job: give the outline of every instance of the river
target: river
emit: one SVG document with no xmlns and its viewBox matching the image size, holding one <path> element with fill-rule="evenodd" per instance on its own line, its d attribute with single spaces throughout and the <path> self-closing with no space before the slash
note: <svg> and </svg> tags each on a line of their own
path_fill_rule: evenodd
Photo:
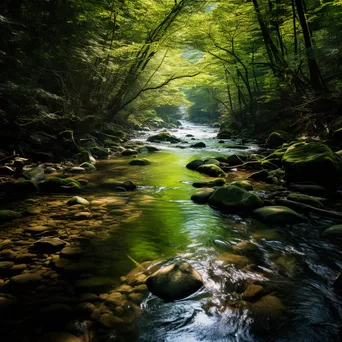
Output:
<svg viewBox="0 0 342 342">
<path fill-rule="evenodd" d="M 93 241 L 91 258 L 97 263 L 97 274 L 108 276 L 117 281 L 135 266 L 128 255 L 139 263 L 150 260 L 168 264 L 178 261 L 187 261 L 203 276 L 205 286 L 201 290 L 184 300 L 168 303 L 150 294 L 141 303 L 141 315 L 127 331 L 109 333 L 103 341 L 156 341 L 175 342 L 220 341 L 224 342 L 261 341 L 308 341 L 338 341 L 341 318 L 341 298 L 334 293 L 332 283 L 342 266 L 341 251 L 336 244 L 322 238 L 321 230 L 337 222 L 311 215 L 308 223 L 268 226 L 248 216 L 223 213 L 208 206 L 193 203 L 189 198 L 197 190 L 191 186 L 193 182 L 207 180 L 211 178 L 194 171 L 188 170 L 184 165 L 193 160 L 233 154 L 249 154 L 257 151 L 257 145 L 248 142 L 243 150 L 230 147 L 241 142 L 226 140 L 224 144 L 218 142 L 216 129 L 183 121 L 181 129 L 174 130 L 172 134 L 190 142 L 179 147 L 169 143 L 152 144 L 160 148 L 160 152 L 139 154 L 139 158 L 148 158 L 152 164 L 145 166 L 129 166 L 130 157 L 114 158 L 97 163 L 98 172 L 87 175 L 90 184 L 82 196 L 96 203 L 107 203 L 108 211 L 100 210 L 87 225 L 101 237 Z M 249 283 L 262 285 L 264 295 L 273 296 L 280 300 L 284 313 L 280 318 L 270 322 L 266 330 L 258 331 L 253 324 L 253 319 L 241 294 Z M 234 246 L 243 241 L 248 241 L 256 247 L 251 258 L 253 267 L 238 267 L 218 260 L 218 256 L 226 252 L 234 254 Z M 137 191 L 124 193 L 103 192 L 98 185 L 106 178 L 114 178 L 120 181 L 131 180 L 138 185 Z M 44 203 L 50 204 L 49 212 L 52 217 L 59 211 L 58 206 L 68 196 L 52 195 L 44 199 Z M 243 171 L 228 173 L 228 181 L 245 177 L 250 172 Z M 193 141 L 189 135 L 206 144 L 207 148 L 199 149 L 188 147 Z M 63 227 L 72 233 L 78 226 L 67 221 Z M 265 185 L 254 183 L 255 190 L 262 194 L 265 190 Z M 154 132 L 147 132 L 132 141 L 143 141 Z M 62 218 L 54 217 L 61 224 Z"/>
</svg>

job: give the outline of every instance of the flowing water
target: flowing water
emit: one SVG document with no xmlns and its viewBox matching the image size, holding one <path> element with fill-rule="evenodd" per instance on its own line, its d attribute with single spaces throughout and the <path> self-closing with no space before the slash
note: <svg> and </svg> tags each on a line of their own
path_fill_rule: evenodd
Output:
<svg viewBox="0 0 342 342">
<path fill-rule="evenodd" d="M 163 341 L 167 342 L 224 341 L 324 341 L 338 341 L 341 318 L 341 299 L 334 293 L 332 282 L 342 267 L 340 247 L 336 244 L 321 237 L 321 230 L 337 222 L 311 215 L 309 223 L 267 226 L 247 215 L 243 216 L 223 213 L 208 206 L 193 203 L 189 198 L 197 190 L 191 186 L 194 181 L 208 180 L 208 177 L 187 169 L 185 165 L 192 160 L 231 154 L 249 154 L 256 151 L 257 145 L 246 144 L 247 149 L 233 149 L 237 141 L 227 141 L 223 144 L 217 142 L 215 129 L 205 126 L 199 126 L 183 121 L 183 129 L 175 130 L 173 134 L 190 142 L 181 148 L 171 144 L 152 144 L 160 148 L 160 152 L 140 154 L 139 158 L 148 158 L 152 164 L 145 166 L 128 166 L 130 157 L 122 157 L 100 162 L 96 173 L 89 176 L 90 186 L 82 196 L 96 202 L 113 202 L 111 212 L 98 212 L 98 230 L 106 226 L 102 238 L 93 244 L 92 256 L 97 262 L 99 274 L 105 274 L 118 281 L 120 277 L 130 271 L 134 266 L 128 255 L 140 263 L 149 260 L 158 260 L 165 265 L 178 261 L 187 261 L 203 275 L 205 287 L 184 300 L 168 303 L 150 294 L 141 304 L 141 314 L 129 331 L 108 334 L 105 341 Z M 239 254 L 233 247 L 243 240 L 254 244 L 254 251 L 249 256 L 249 266 L 234 264 L 221 261 L 217 257 L 223 253 Z M 99 190 L 98 184 L 106 178 L 134 181 L 138 186 L 137 191 L 125 193 L 110 193 Z M 253 311 L 253 305 L 260 297 L 249 302 L 244 301 L 241 294 L 249 284 L 260 284 L 263 288 L 262 293 L 277 299 Z M 206 143 L 207 147 L 203 149 L 189 148 L 192 141 L 186 134 L 192 134 L 197 140 Z M 229 172 L 228 180 L 245 177 L 248 172 Z M 266 189 L 260 184 L 254 184 L 256 190 L 262 193 Z M 140 135 L 139 141 L 144 141 L 152 132 Z M 263 321 L 264 311 L 271 312 L 271 317 Z M 56 201 L 56 197 L 52 196 L 47 201 Z M 119 219 L 124 211 L 124 219 Z M 256 323 L 259 316 L 261 324 Z"/>
</svg>

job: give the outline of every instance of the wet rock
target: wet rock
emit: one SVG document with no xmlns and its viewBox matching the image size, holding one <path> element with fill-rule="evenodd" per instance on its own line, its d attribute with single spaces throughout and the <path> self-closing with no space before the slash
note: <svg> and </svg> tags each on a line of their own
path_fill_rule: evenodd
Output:
<svg viewBox="0 0 342 342">
<path fill-rule="evenodd" d="M 167 141 L 173 143 L 177 143 L 181 141 L 181 140 L 172 135 L 168 132 L 162 132 L 155 135 L 148 137 L 147 141 L 155 142 L 162 141 Z"/>
<path fill-rule="evenodd" d="M 126 149 L 121 153 L 123 157 L 124 156 L 130 156 L 138 154 L 138 151 L 134 149 Z"/>
<path fill-rule="evenodd" d="M 60 253 L 60 256 L 67 259 L 75 259 L 79 258 L 84 254 L 84 250 L 83 249 L 79 247 L 75 247 L 67 246 L 62 249 Z"/>
<path fill-rule="evenodd" d="M 30 207 L 27 207 L 25 213 L 29 215 L 37 215 L 41 213 L 41 209 L 37 207 L 32 206 L 28 206 Z"/>
<path fill-rule="evenodd" d="M 190 147 L 195 148 L 205 148 L 206 146 L 206 144 L 202 142 L 197 142 L 197 143 L 190 145 Z"/>
<path fill-rule="evenodd" d="M 214 164 L 204 164 L 200 166 L 195 170 L 197 171 L 204 174 L 215 177 L 222 177 L 226 176 L 225 172 L 218 166 Z"/>
<path fill-rule="evenodd" d="M 144 297 L 145 296 L 141 293 L 132 293 L 128 295 L 129 299 L 133 301 L 134 303 L 139 304 L 143 301 Z"/>
<path fill-rule="evenodd" d="M 308 143 L 297 143 L 288 148 L 282 159 L 282 163 L 285 170 L 285 176 L 287 181 L 292 182 L 310 181 L 322 186 L 330 188 L 334 186 L 338 183 L 341 174 L 342 164 L 342 160 L 335 154 L 332 151 L 328 146 L 318 142 L 310 142 Z"/>
<path fill-rule="evenodd" d="M 85 168 L 77 166 L 78 167 L 73 167 L 68 170 L 70 173 L 75 174 L 79 174 L 86 173 L 86 172 Z"/>
<path fill-rule="evenodd" d="M 218 186 L 223 186 L 225 183 L 225 179 L 221 178 L 220 178 L 206 182 L 194 182 L 192 185 L 197 188 L 210 188 Z"/>
<path fill-rule="evenodd" d="M 275 264 L 280 274 L 284 275 L 285 276 L 291 277 L 295 276 L 298 271 L 300 270 L 297 264 L 297 261 L 295 257 L 290 255 L 282 255 L 280 256 L 274 260 L 274 264 Z"/>
<path fill-rule="evenodd" d="M 131 191 L 136 189 L 138 187 L 134 183 L 130 181 L 126 181 L 122 183 L 117 181 L 113 179 L 107 179 L 102 183 L 102 187 L 108 188 L 108 189 L 116 191 L 117 188 L 122 188 L 126 190 L 127 191 Z"/>
<path fill-rule="evenodd" d="M 116 289 L 117 292 L 126 293 L 130 293 L 133 289 L 133 287 L 129 285 L 125 284 L 122 285 Z"/>
<path fill-rule="evenodd" d="M 0 223 L 3 222 L 9 221 L 20 218 L 21 216 L 21 214 L 15 211 L 11 210 L 0 210 Z"/>
<path fill-rule="evenodd" d="M 252 300 L 258 297 L 262 294 L 263 290 L 263 287 L 259 285 L 253 284 L 249 284 L 251 285 L 248 285 L 244 292 L 242 294 L 243 299 L 248 300 Z"/>
<path fill-rule="evenodd" d="M 324 197 L 328 194 L 328 190 L 325 188 L 316 184 L 295 184 L 291 183 L 289 186 L 290 189 L 298 192 L 313 196 Z"/>
<path fill-rule="evenodd" d="M 106 298 L 105 302 L 107 306 L 114 308 L 117 306 L 122 306 L 123 302 L 126 300 L 126 296 L 122 294 L 119 292 L 111 292 L 107 298 Z"/>
<path fill-rule="evenodd" d="M 220 131 L 217 135 L 217 138 L 220 139 L 231 139 L 233 135 L 234 134 L 230 131 L 226 130 L 224 130 Z"/>
<path fill-rule="evenodd" d="M 67 243 L 64 241 L 56 237 L 45 237 L 35 242 L 33 247 L 35 251 L 42 253 L 46 253 L 48 254 L 57 252 L 61 250 Z"/>
<path fill-rule="evenodd" d="M 226 160 L 226 162 L 230 165 L 228 166 L 233 166 L 240 165 L 244 163 L 240 156 L 239 156 L 235 154 L 228 156 Z"/>
<path fill-rule="evenodd" d="M 241 255 L 237 255 L 229 252 L 225 252 L 216 257 L 216 260 L 221 261 L 222 261 L 226 264 L 231 264 L 235 266 L 240 268 L 245 266 L 249 264 L 249 259 Z"/>
<path fill-rule="evenodd" d="M 138 151 L 139 153 L 150 152 L 156 152 L 160 151 L 157 147 L 146 145 L 147 146 L 143 146 L 139 148 L 138 147 Z"/>
<path fill-rule="evenodd" d="M 13 244 L 12 240 L 8 239 L 6 239 L 1 241 L 0 242 L 0 249 L 2 249 L 7 246 L 9 246 Z"/>
<path fill-rule="evenodd" d="M 290 223 L 303 222 L 307 221 L 307 219 L 293 210 L 287 207 L 283 206 L 265 206 L 267 207 L 260 208 L 253 211 L 254 215 L 259 219 L 264 222 L 271 223 Z"/>
<path fill-rule="evenodd" d="M 175 263 L 159 270 L 146 279 L 146 284 L 149 290 L 155 295 L 167 301 L 173 301 L 187 297 L 198 290 L 203 286 L 203 281 L 201 276 L 189 263 Z"/>
<path fill-rule="evenodd" d="M 23 274 L 17 275 L 10 278 L 10 282 L 9 283 L 10 287 L 20 291 L 29 290 L 32 288 L 37 286 L 43 279 L 40 275 L 33 273 L 25 273 Z"/>
<path fill-rule="evenodd" d="M 245 180 L 241 180 L 239 181 L 235 181 L 230 184 L 231 185 L 237 186 L 247 191 L 251 191 L 253 190 L 253 186 L 247 181 Z"/>
<path fill-rule="evenodd" d="M 85 199 L 79 196 L 76 196 L 74 197 L 69 200 L 68 200 L 67 204 L 71 206 L 74 205 L 80 204 L 81 205 L 87 205 L 91 204 Z"/>
<path fill-rule="evenodd" d="M 337 224 L 339 225 L 334 225 L 324 230 L 323 234 L 330 237 L 341 238 L 342 238 L 342 224 Z"/>
<path fill-rule="evenodd" d="M 13 262 L 9 261 L 1 261 L 0 264 L 0 275 L 6 275 L 10 274 L 10 270 L 14 264 Z"/>
<path fill-rule="evenodd" d="M 37 257 L 36 254 L 30 253 L 25 253 L 17 254 L 16 252 L 16 256 L 15 258 L 16 262 L 28 262 L 26 263 L 33 262 L 31 261 Z"/>
<path fill-rule="evenodd" d="M 209 204 L 220 209 L 226 210 L 231 212 L 242 211 L 252 211 L 253 209 L 261 207 L 263 204 L 263 202 L 259 196 L 255 194 L 249 192 L 243 189 L 233 185 L 230 185 L 217 189 L 209 199 Z"/>
<path fill-rule="evenodd" d="M 200 166 L 204 164 L 204 161 L 200 160 L 194 160 L 190 162 L 186 165 L 186 169 L 187 168 L 191 170 L 195 170 Z"/>
<path fill-rule="evenodd" d="M 46 167 L 44 171 L 46 175 L 47 174 L 51 174 L 57 172 L 57 170 L 55 168 L 51 167 Z"/>
<path fill-rule="evenodd" d="M 248 178 L 251 179 L 264 182 L 267 182 L 268 176 L 269 178 L 269 173 L 265 170 L 261 170 L 251 174 Z"/>
<path fill-rule="evenodd" d="M 210 197 L 215 191 L 215 189 L 209 188 L 205 188 L 199 191 L 198 191 L 191 196 L 191 200 L 195 202 L 195 203 L 204 204 L 208 202 Z"/>
<path fill-rule="evenodd" d="M 147 159 L 143 158 L 145 159 L 134 159 L 129 162 L 130 165 L 143 166 L 151 164 L 151 162 Z"/>
<path fill-rule="evenodd" d="M 257 331 L 267 331 L 272 330 L 280 324 L 286 319 L 286 309 L 278 297 L 268 295 L 263 297 L 258 301 L 250 306 L 250 311 L 253 318 L 254 319 L 253 326 Z"/>
<path fill-rule="evenodd" d="M 76 191 L 80 189 L 80 184 L 76 179 L 70 178 L 65 178 L 53 177 L 40 184 L 40 190 L 43 192 L 55 193 L 66 192 L 72 192 Z"/>
<path fill-rule="evenodd" d="M 95 166 L 91 163 L 89 162 L 85 162 L 79 165 L 79 167 L 81 167 L 85 169 L 87 173 L 88 172 L 95 172 L 97 170 Z"/>
<path fill-rule="evenodd" d="M 234 251 L 235 252 L 239 254 L 244 255 L 251 258 L 257 258 L 261 256 L 261 252 L 258 246 L 248 241 L 241 241 L 232 247 Z"/>
<path fill-rule="evenodd" d="M 277 148 L 283 144 L 289 142 L 293 140 L 293 138 L 290 134 L 283 131 L 278 131 L 276 132 L 272 132 L 269 136 L 266 142 L 267 145 L 272 148 Z"/>
<path fill-rule="evenodd" d="M 41 166 L 33 168 L 26 170 L 24 170 L 21 176 L 26 179 L 34 182 L 38 182 L 41 181 L 45 179 L 45 175 L 44 170 Z"/>
<path fill-rule="evenodd" d="M 45 232 L 51 230 L 51 227 L 45 226 L 33 226 L 35 227 L 31 227 L 25 228 L 25 232 L 27 232 L 33 235 L 40 234 Z"/>
<path fill-rule="evenodd" d="M 79 212 L 74 215 L 73 218 L 75 220 L 87 220 L 91 218 L 92 216 L 93 215 L 89 212 L 83 211 L 84 212 Z"/>
<path fill-rule="evenodd" d="M 319 208 L 324 208 L 324 205 L 320 202 L 319 198 L 303 194 L 296 193 L 292 193 L 287 196 L 287 199 L 298 202 L 310 205 L 311 206 Z"/>
<path fill-rule="evenodd" d="M 13 260 L 17 258 L 18 254 L 12 250 L 10 249 L 5 249 L 0 251 L 0 260 L 6 259 L 7 260 Z"/>
</svg>

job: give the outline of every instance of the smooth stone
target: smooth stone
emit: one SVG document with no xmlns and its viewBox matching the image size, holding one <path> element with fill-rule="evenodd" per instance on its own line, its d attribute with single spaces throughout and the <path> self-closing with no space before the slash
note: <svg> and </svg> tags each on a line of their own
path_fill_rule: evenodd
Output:
<svg viewBox="0 0 342 342">
<path fill-rule="evenodd" d="M 105 301 L 108 306 L 113 307 L 118 306 L 122 306 L 123 301 L 125 301 L 127 297 L 119 292 L 113 292 L 111 293 L 110 293 L 108 297 L 107 297 Z"/>
<path fill-rule="evenodd" d="M 261 295 L 262 291 L 263 291 L 263 287 L 259 285 L 254 284 L 250 284 L 250 286 L 249 284 L 243 293 L 242 292 L 242 297 L 247 300 L 252 300 Z"/>
<path fill-rule="evenodd" d="M 143 301 L 144 297 L 145 296 L 141 293 L 132 293 L 128 295 L 129 299 L 131 299 L 134 303 L 139 304 Z"/>
<path fill-rule="evenodd" d="M 195 203 L 204 204 L 208 202 L 210 197 L 215 191 L 215 189 L 209 188 L 203 188 L 202 190 L 198 191 L 191 196 L 191 200 L 195 202 Z"/>
<path fill-rule="evenodd" d="M 10 273 L 10 269 L 13 267 L 14 263 L 10 261 L 1 261 L 0 264 L 0 275 L 6 275 Z"/>
<path fill-rule="evenodd" d="M 182 263 L 175 263 L 166 267 L 162 268 L 147 278 L 146 283 L 149 290 L 155 295 L 167 301 L 172 301 L 185 298 L 197 291 L 203 286 L 203 280 L 201 276 L 190 264 L 184 262 Z"/>
<path fill-rule="evenodd" d="M 24 229 L 26 233 L 27 232 L 31 234 L 37 234 L 45 232 L 52 229 L 50 228 L 52 227 L 44 226 L 35 226 L 33 227 L 29 227 Z"/>
<path fill-rule="evenodd" d="M 64 241 L 56 237 L 44 237 L 34 243 L 34 249 L 39 252 L 44 253 L 54 253 L 62 249 L 67 243 Z"/>
<path fill-rule="evenodd" d="M 239 255 L 234 254 L 229 252 L 225 252 L 216 257 L 216 260 L 221 261 L 222 261 L 227 264 L 231 264 L 236 266 L 237 267 L 241 267 L 245 266 L 249 264 L 249 260 L 245 256 Z"/>
<path fill-rule="evenodd" d="M 43 279 L 40 275 L 32 273 L 24 273 L 26 274 L 22 274 L 14 276 L 10 278 L 10 285 L 21 290 L 29 289 L 30 288 L 35 286 L 39 284 Z"/>
<path fill-rule="evenodd" d="M 293 210 L 287 207 L 283 206 L 267 206 L 254 210 L 253 212 L 256 217 L 262 221 L 269 223 L 290 223 L 303 222 L 307 221 L 307 219 Z"/>
<path fill-rule="evenodd" d="M 30 206 L 31 207 L 27 207 L 26 210 L 26 214 L 31 215 L 37 215 L 41 213 L 41 209 L 36 207 Z"/>
<path fill-rule="evenodd" d="M 91 204 L 85 199 L 79 196 L 76 196 L 67 201 L 67 204 L 70 205 L 70 206 L 79 204 L 83 205 L 87 205 Z"/>
<path fill-rule="evenodd" d="M 69 169 L 69 172 L 73 174 L 79 174 L 86 173 L 86 172 L 85 168 L 77 166 L 75 167 L 73 167 Z"/>
<path fill-rule="evenodd" d="M 84 250 L 82 248 L 78 247 L 67 246 L 62 249 L 60 253 L 60 256 L 68 259 L 78 258 L 82 256 L 84 254 Z"/>
<path fill-rule="evenodd" d="M 85 212 L 80 212 L 76 213 L 73 217 L 74 220 L 87 220 L 91 218 L 92 216 L 93 215 L 89 212 L 83 211 Z"/>
</svg>

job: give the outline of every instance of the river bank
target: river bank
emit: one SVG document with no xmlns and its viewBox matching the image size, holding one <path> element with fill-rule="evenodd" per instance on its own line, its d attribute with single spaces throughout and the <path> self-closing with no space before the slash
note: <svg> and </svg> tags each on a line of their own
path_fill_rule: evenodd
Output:
<svg viewBox="0 0 342 342">
<path fill-rule="evenodd" d="M 271 333 L 275 340 L 329 341 L 338 339 L 340 316 L 340 299 L 333 289 L 333 282 L 340 269 L 339 240 L 326 238 L 321 232 L 341 220 L 311 213 L 307 214 L 307 221 L 287 224 L 281 222 L 265 223 L 248 214 L 226 212 L 207 205 L 199 205 L 189 199 L 197 190 L 191 185 L 196 182 L 210 181 L 214 178 L 185 167 L 191 161 L 236 154 L 248 156 L 258 151 L 258 146 L 252 142 L 243 145 L 240 141 L 225 139 L 224 145 L 216 138 L 217 130 L 184 122 L 183 128 L 171 133 L 189 143 L 152 143 L 161 151 L 140 153 L 138 159 L 148 159 L 150 164 L 144 166 L 128 164 L 136 158 L 123 156 L 97 162 L 95 172 L 73 175 L 72 179 L 82 179 L 88 182 L 76 193 L 44 194 L 34 193 L 27 199 L 10 201 L 5 207 L 20 212 L 23 216 L 1 225 L 0 235 L 2 268 L 1 311 L 11 340 L 34 341 L 53 332 L 68 333 L 79 339 L 106 341 L 110 340 L 139 341 L 163 340 L 224 341 L 268 341 Z M 201 273 L 206 286 L 186 300 L 166 303 L 147 292 L 143 281 L 152 271 L 179 260 L 187 261 Z M 249 179 L 255 193 L 265 200 L 265 194 L 279 192 L 281 184 L 271 184 Z M 114 179 L 117 184 L 130 181 L 137 185 L 136 191 L 114 192 L 107 179 Z M 228 171 L 224 180 L 228 183 L 248 177 L 255 170 Z M 57 250 L 46 250 L 36 242 L 45 238 L 61 239 Z M 145 140 L 155 132 L 150 132 L 130 142 L 127 146 L 133 148 L 148 144 Z M 76 194 L 87 200 L 89 204 L 66 204 Z M 191 144 L 199 141 L 205 144 L 205 148 L 189 148 Z M 143 265 L 144 269 L 137 267 L 127 255 Z M 15 329 L 19 324 L 24 328 L 23 334 Z M 21 275 L 31 275 L 24 278 L 14 278 Z"/>
</svg>

